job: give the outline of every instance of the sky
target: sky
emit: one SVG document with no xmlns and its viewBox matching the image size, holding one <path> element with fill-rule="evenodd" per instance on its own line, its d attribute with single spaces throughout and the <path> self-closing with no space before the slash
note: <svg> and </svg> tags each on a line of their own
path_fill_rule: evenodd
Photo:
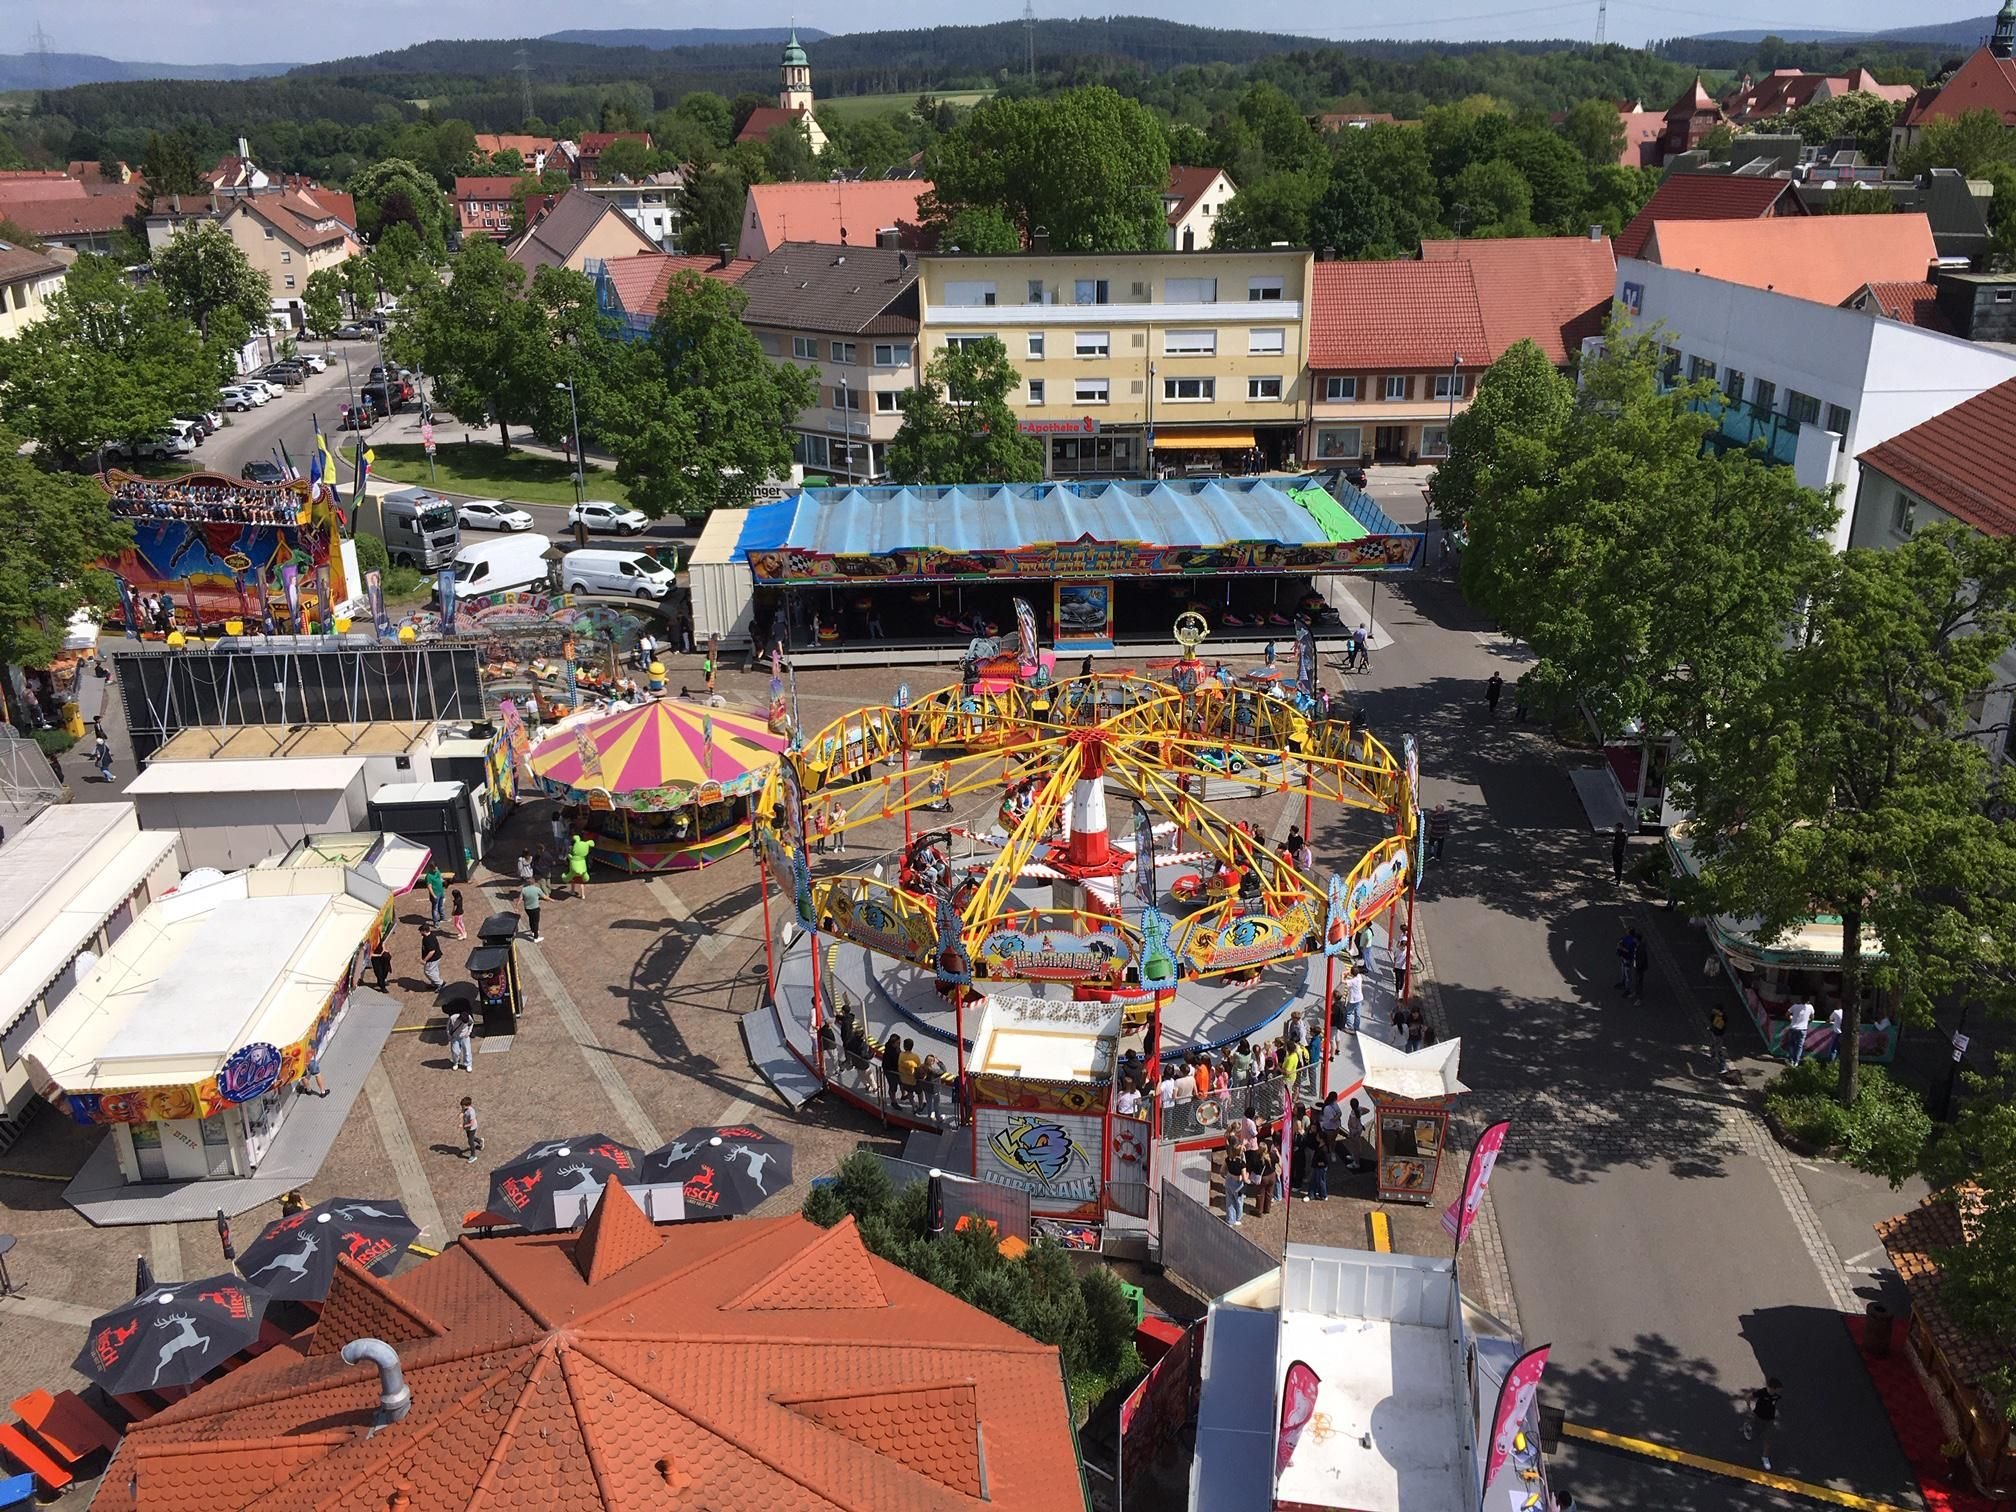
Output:
<svg viewBox="0 0 2016 1512">
<path fill-rule="evenodd" d="M 717 8 L 650 0 L 600 0 L 577 8 L 537 0 L 260 0 L 50 0 L 0 0 L 0 52 L 29 52 L 38 20 L 53 51 L 98 54 L 131 60 L 252 63 L 321 61 L 445 38 L 538 36 L 567 27 L 620 28 L 718 25 L 728 18 Z M 1343 7 L 1330 0 L 1271 0 L 1254 10 L 1229 12 L 1221 0 L 1111 0 L 1101 9 L 1037 0 L 1038 18 L 1096 13 L 1151 14 L 1199 25 L 1239 24 L 1332 39 L 1379 36 L 1460 41 L 1525 37 L 1593 37 L 1598 0 L 1360 0 Z M 1877 0 L 1777 0 L 1746 13 L 1736 0 L 1719 0 L 1723 10 L 1675 9 L 1641 0 L 1608 0 L 1607 37 L 1630 45 L 1685 31 L 1767 28 L 1883 29 L 1917 21 L 1938 22 L 1991 13 L 1995 0 L 1935 4 L 1906 16 Z M 798 4 L 737 6 L 731 25 L 784 25 L 795 20 L 831 33 L 1011 19 L 1022 13 L 1013 0 L 799 0 Z"/>
</svg>

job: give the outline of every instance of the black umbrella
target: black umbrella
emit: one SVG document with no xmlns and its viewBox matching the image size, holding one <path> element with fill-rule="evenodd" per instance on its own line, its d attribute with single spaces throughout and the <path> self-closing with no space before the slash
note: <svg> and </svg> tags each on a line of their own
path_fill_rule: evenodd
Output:
<svg viewBox="0 0 2016 1512">
<path fill-rule="evenodd" d="M 696 1127 L 650 1155 L 644 1163 L 643 1178 L 651 1184 L 683 1183 L 687 1216 L 731 1216 L 750 1212 L 768 1197 L 792 1182 L 792 1146 L 753 1126 Z"/>
<path fill-rule="evenodd" d="M 219 1276 L 158 1287 L 95 1319 L 73 1367 L 112 1394 L 191 1385 L 256 1340 L 269 1294 L 234 1275 Z"/>
<path fill-rule="evenodd" d="M 563 1226 L 556 1212 L 555 1197 L 571 1193 L 594 1199 L 611 1174 L 635 1181 L 643 1164 L 642 1150 L 602 1134 L 586 1134 L 532 1145 L 512 1161 L 493 1170 L 487 1204 L 488 1211 L 510 1219 L 529 1231 L 552 1231 Z"/>
<path fill-rule="evenodd" d="M 243 1275 L 277 1297 L 312 1301 L 324 1299 L 332 1283 L 339 1255 L 346 1255 L 365 1270 L 388 1276 L 420 1232 L 400 1202 L 387 1199 L 332 1198 L 309 1209 L 275 1220 L 247 1247 L 238 1265 Z"/>
</svg>

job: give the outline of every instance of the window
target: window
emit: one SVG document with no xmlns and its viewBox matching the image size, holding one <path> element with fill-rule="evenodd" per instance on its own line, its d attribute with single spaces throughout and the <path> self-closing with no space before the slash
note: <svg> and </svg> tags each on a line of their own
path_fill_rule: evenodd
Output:
<svg viewBox="0 0 2016 1512">
<path fill-rule="evenodd" d="M 907 343 L 878 343 L 873 347 L 874 362 L 877 367 L 897 367 L 909 365 L 911 358 L 911 346 Z"/>
<path fill-rule="evenodd" d="M 837 410 L 848 412 L 858 412 L 862 407 L 862 397 L 860 392 L 842 384 L 832 390 L 833 407 Z"/>
<path fill-rule="evenodd" d="M 1388 375 L 1384 381 L 1384 398 L 1389 401 L 1408 399 L 1411 380 L 1405 375 Z"/>
<path fill-rule="evenodd" d="M 293 289 L 296 285 L 295 275 L 289 274 L 284 276 L 284 287 L 288 289 Z"/>
<path fill-rule="evenodd" d="M 2016 300 L 2016 289 L 2006 288 L 2001 288 L 1994 291 L 1993 296 L 1993 302 L 1997 304 L 2011 303 Z"/>
<path fill-rule="evenodd" d="M 1285 328 L 1254 328 L 1248 332 L 1248 355 L 1281 355 L 1285 353 Z"/>
<path fill-rule="evenodd" d="M 280 255 L 280 260 L 283 265 L 291 264 L 291 251 L 283 249 Z"/>
<path fill-rule="evenodd" d="M 799 336 L 793 336 L 792 341 L 792 354 L 795 359 L 810 361 L 816 361 L 818 356 L 818 344 L 815 338 Z"/>
<path fill-rule="evenodd" d="M 1434 381 L 1434 397 L 1438 400 L 1447 401 L 1452 398 L 1460 399 L 1465 396 L 1467 380 L 1459 374 L 1437 374 Z"/>
<path fill-rule="evenodd" d="M 1109 333 L 1104 331 L 1088 332 L 1080 331 L 1075 335 L 1074 354 L 1080 358 L 1102 358 L 1110 355 Z"/>
<path fill-rule="evenodd" d="M 948 336 L 945 343 L 949 348 L 962 349 L 993 339 L 993 333 L 970 333 L 968 334 Z"/>
<path fill-rule="evenodd" d="M 1827 406 L 1825 427 L 1828 431 L 1845 436 L 1851 424 L 1851 413 L 1847 408 L 1831 404 Z"/>
<path fill-rule="evenodd" d="M 1731 368 L 1725 371 L 1723 378 L 1723 393 L 1731 402 L 1740 403 L 1745 389 L 1746 378 L 1743 371 Z"/>
<path fill-rule="evenodd" d="M 945 286 L 944 303 L 949 306 L 993 306 L 996 302 L 996 285 L 991 282 L 967 281 L 948 281 Z"/>
<path fill-rule="evenodd" d="M 1356 460 L 1362 456 L 1361 427 L 1320 427 L 1316 432 L 1317 458 L 1328 460 Z"/>
<path fill-rule="evenodd" d="M 1046 334 L 1041 332 L 1032 332 L 1027 335 L 1027 357 L 1032 360 L 1043 360 L 1046 353 Z"/>
<path fill-rule="evenodd" d="M 1682 354 L 1678 348 L 1665 348 L 1661 372 L 1661 388 L 1669 387 L 1678 382 L 1682 371 Z"/>
<path fill-rule="evenodd" d="M 1109 404 L 1109 381 L 1104 379 L 1078 379 L 1075 384 L 1074 395 L 1075 401 L 1080 404 Z"/>
<path fill-rule="evenodd" d="M 274 239 L 275 235 L 274 229 L 271 226 L 262 228 L 265 239 Z"/>
<path fill-rule="evenodd" d="M 831 341 L 829 345 L 830 356 L 832 361 L 839 364 L 852 365 L 857 362 L 857 347 L 855 343 L 849 342 Z"/>
<path fill-rule="evenodd" d="M 901 391 L 892 389 L 875 390 L 875 411 L 879 414 L 893 414 L 900 413 L 900 403 Z"/>
<path fill-rule="evenodd" d="M 1717 368 L 1715 363 L 1699 356 L 1690 359 L 1688 376 L 1692 381 L 1705 380 L 1713 381 L 1716 376 Z"/>
<path fill-rule="evenodd" d="M 1028 404 L 1032 406 L 1042 406 L 1045 402 L 1045 380 L 1039 379 L 1029 379 L 1027 383 Z"/>
<path fill-rule="evenodd" d="M 1248 382 L 1248 401 L 1280 400 L 1283 396 L 1283 378 L 1276 376 L 1270 377 L 1249 377 Z"/>
<path fill-rule="evenodd" d="M 1170 402 L 1205 402 L 1215 399 L 1215 379 L 1200 377 L 1172 377 L 1163 379 L 1163 399 Z"/>
<path fill-rule="evenodd" d="M 1332 375 L 1325 379 L 1325 400 L 1331 402 L 1355 402 L 1358 398 L 1358 379 L 1354 376 L 1342 376 Z M 1341 431 L 1337 434 L 1347 434 Z"/>
<path fill-rule="evenodd" d="M 1277 301 L 1282 299 L 1284 290 L 1284 279 L 1280 277 L 1254 277 L 1249 280 L 1248 297 L 1249 301 Z"/>
<path fill-rule="evenodd" d="M 1815 423 L 1820 418 L 1820 400 L 1795 390 L 1787 390 L 1786 414 L 1795 424 Z"/>
<path fill-rule="evenodd" d="M 1422 457 L 1445 457 L 1449 454 L 1447 426 L 1423 426 L 1419 451 Z"/>
<path fill-rule="evenodd" d="M 1914 533 L 1915 523 L 1916 501 L 1900 488 L 1893 492 L 1891 527 L 1893 533 L 1908 537 Z"/>
<path fill-rule="evenodd" d="M 1103 279 L 1077 279 L 1074 286 L 1075 302 L 1080 305 L 1102 305 L 1109 302 L 1109 282 Z"/>
<path fill-rule="evenodd" d="M 1169 330 L 1165 332 L 1164 354 L 1178 356 L 1215 356 L 1217 345 L 1217 332 L 1213 330 Z"/>
<path fill-rule="evenodd" d="M 1217 280 L 1213 278 L 1190 278 L 1186 279 L 1166 279 L 1164 285 L 1164 302 L 1168 304 L 1196 304 L 1217 302 Z"/>
<path fill-rule="evenodd" d="M 1045 291 L 1043 281 L 1039 279 L 1029 279 L 1027 283 L 1027 303 L 1034 305 L 1040 305 L 1045 303 Z"/>
<path fill-rule="evenodd" d="M 824 470 L 828 465 L 829 453 L 827 437 L 793 432 L 793 459 L 804 466 Z"/>
<path fill-rule="evenodd" d="M 1759 378 L 1755 381 L 1752 398 L 1752 411 L 1759 415 L 1768 415 L 1775 409 L 1775 383 Z"/>
</svg>

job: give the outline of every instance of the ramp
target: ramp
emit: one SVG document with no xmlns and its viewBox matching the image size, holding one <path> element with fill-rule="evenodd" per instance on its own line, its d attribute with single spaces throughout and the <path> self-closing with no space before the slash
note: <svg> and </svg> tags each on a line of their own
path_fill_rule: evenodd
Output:
<svg viewBox="0 0 2016 1512">
<path fill-rule="evenodd" d="M 766 1003 L 742 1016 L 740 1023 L 747 1053 L 752 1066 L 794 1112 L 824 1093 L 824 1086 L 807 1066 L 784 1043 L 773 1005 Z"/>
</svg>

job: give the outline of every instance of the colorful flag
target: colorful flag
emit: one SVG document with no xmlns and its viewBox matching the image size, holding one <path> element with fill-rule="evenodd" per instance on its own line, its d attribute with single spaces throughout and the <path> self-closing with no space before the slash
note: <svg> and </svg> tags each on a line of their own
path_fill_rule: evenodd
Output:
<svg viewBox="0 0 2016 1512">
<path fill-rule="evenodd" d="M 1321 1377 L 1305 1362 L 1298 1360 L 1289 1364 L 1284 1381 L 1275 1468 L 1276 1479 L 1288 1468 L 1303 1431 L 1313 1418 Z"/>
<path fill-rule="evenodd" d="M 116 579 L 120 598 L 122 615 L 128 634 L 136 639 L 140 637 L 142 629 L 131 586 L 123 576 Z"/>
<path fill-rule="evenodd" d="M 1020 663 L 1034 667 L 1040 665 L 1040 647 L 1037 624 L 1033 608 L 1025 599 L 1018 597 L 1012 600 L 1018 630 Z"/>
<path fill-rule="evenodd" d="M 1509 1128 L 1509 1121 L 1501 1120 L 1485 1130 L 1472 1150 L 1460 1199 L 1446 1210 L 1442 1217 L 1442 1225 L 1459 1249 L 1475 1220 Z"/>
<path fill-rule="evenodd" d="M 1480 1508 L 1504 1462 L 1512 1455 L 1514 1438 L 1527 1422 L 1551 1346 L 1542 1345 L 1522 1355 L 1507 1373 L 1496 1404 L 1486 1466 L 1480 1494 Z"/>
<path fill-rule="evenodd" d="M 365 572 L 365 585 L 376 634 L 381 639 L 389 639 L 393 633 L 382 589 L 381 575 L 377 569 Z"/>
<path fill-rule="evenodd" d="M 1310 627 L 1306 623 L 1296 626 L 1297 682 L 1303 692 L 1313 696 L 1318 686 L 1318 666 L 1316 641 Z"/>
<path fill-rule="evenodd" d="M 355 481 L 352 496 L 353 507 L 365 493 L 371 465 L 375 460 L 375 451 L 366 448 L 361 435 L 355 440 Z"/>
<path fill-rule="evenodd" d="M 1134 856 L 1135 862 L 1135 889 L 1137 898 L 1144 908 L 1155 908 L 1159 901 L 1159 890 L 1156 871 L 1153 817 L 1144 805 L 1137 800 L 1134 804 L 1135 834 Z"/>
<path fill-rule="evenodd" d="M 290 480 L 299 480 L 300 474 L 292 460 L 283 438 L 278 442 L 278 446 L 283 473 Z"/>
</svg>

